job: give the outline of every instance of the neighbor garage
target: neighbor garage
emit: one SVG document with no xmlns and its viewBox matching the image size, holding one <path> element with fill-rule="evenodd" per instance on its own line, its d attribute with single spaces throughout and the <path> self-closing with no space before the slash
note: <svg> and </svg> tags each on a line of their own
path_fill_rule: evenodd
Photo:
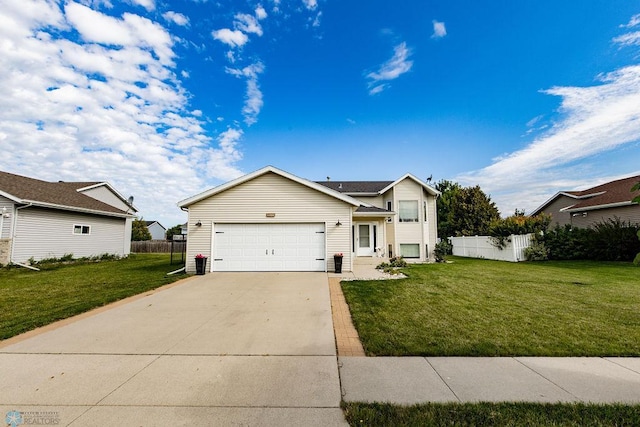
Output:
<svg viewBox="0 0 640 427">
<path fill-rule="evenodd" d="M 325 247 L 325 223 L 278 223 L 257 224 L 214 224 L 214 236 L 213 271 L 325 271 L 326 252 Z"/>
</svg>

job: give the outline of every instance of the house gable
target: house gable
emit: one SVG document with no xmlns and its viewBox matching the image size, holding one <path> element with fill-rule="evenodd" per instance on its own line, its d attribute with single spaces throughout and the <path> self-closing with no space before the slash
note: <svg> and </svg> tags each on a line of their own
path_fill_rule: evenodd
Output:
<svg viewBox="0 0 640 427">
<path fill-rule="evenodd" d="M 245 183 L 263 175 L 271 173 L 282 177 L 317 191 L 348 203 L 354 206 L 358 206 L 362 203 L 351 197 L 326 187 L 322 185 L 299 177 L 271 166 L 266 167 L 228 182 L 219 186 L 178 202 L 178 206 L 182 208 L 187 207 L 199 201 L 210 197 Z"/>
<path fill-rule="evenodd" d="M 344 200 L 331 193 L 321 192 L 310 186 L 276 172 L 267 171 L 235 185 L 226 186 L 224 190 L 215 192 L 206 197 L 188 203 L 189 218 L 188 223 L 188 253 L 211 256 L 215 243 L 216 233 L 215 228 L 217 224 L 324 224 L 326 233 L 326 257 L 330 269 L 333 261 L 332 253 L 345 253 L 345 264 L 349 265 L 351 217 L 353 211 L 360 203 L 350 198 Z M 187 271 L 195 270 L 195 261 L 189 256 L 187 262 Z"/>
</svg>

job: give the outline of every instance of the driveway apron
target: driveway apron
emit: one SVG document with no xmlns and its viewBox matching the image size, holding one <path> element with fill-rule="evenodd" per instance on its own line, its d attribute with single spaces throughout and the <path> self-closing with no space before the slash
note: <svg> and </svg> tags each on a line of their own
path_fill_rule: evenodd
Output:
<svg viewBox="0 0 640 427">
<path fill-rule="evenodd" d="M 0 349 L 0 417 L 17 410 L 24 418 L 65 425 L 346 425 L 339 406 L 341 397 L 326 273 L 215 273 L 189 279 L 181 284 L 99 313 Z"/>
</svg>

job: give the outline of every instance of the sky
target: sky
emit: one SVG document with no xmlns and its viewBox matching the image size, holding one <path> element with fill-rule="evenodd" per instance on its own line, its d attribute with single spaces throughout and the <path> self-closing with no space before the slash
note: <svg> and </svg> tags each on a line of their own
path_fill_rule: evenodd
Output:
<svg viewBox="0 0 640 427">
<path fill-rule="evenodd" d="M 453 0 L 357 1 L 313 0 L 0 0 L 0 170 L 50 181 L 109 181 L 125 198 L 133 194 L 140 216 L 170 227 L 187 220 L 176 202 L 268 165 L 311 180 L 394 180 L 409 172 L 422 179 L 451 180 L 466 186 L 480 185 L 506 217 L 518 209 L 530 212 L 558 191 L 586 188 L 612 179 L 640 174 L 640 2 L 624 0 L 558 0 L 477 2 Z"/>
</svg>

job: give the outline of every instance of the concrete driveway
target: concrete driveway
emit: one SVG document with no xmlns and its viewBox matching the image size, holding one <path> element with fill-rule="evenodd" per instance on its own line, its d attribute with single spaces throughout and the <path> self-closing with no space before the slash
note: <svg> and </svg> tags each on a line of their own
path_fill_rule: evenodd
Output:
<svg viewBox="0 0 640 427">
<path fill-rule="evenodd" d="M 34 420 L 58 419 L 58 425 L 347 425 L 339 407 L 341 395 L 326 273 L 217 273 L 188 279 L 180 284 L 0 349 L 0 417 L 14 410 Z"/>
</svg>

